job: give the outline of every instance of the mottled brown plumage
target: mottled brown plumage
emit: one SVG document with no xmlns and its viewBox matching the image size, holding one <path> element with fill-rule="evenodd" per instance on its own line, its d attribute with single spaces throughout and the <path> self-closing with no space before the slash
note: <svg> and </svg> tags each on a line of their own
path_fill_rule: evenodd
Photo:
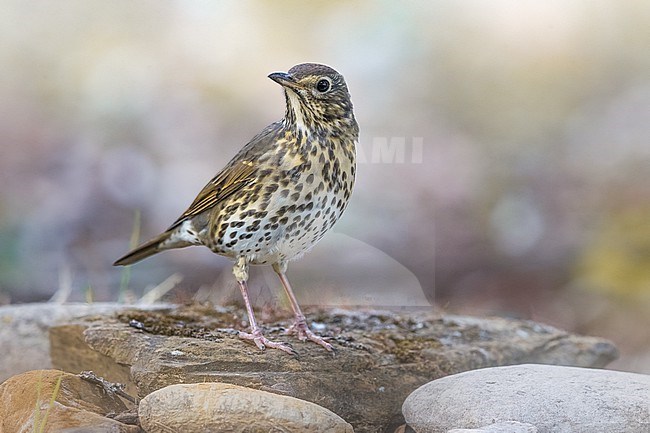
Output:
<svg viewBox="0 0 650 433">
<path fill-rule="evenodd" d="M 191 205 L 165 232 L 116 261 L 114 265 L 129 265 L 164 250 L 195 245 L 204 245 L 216 253 L 235 260 L 234 272 L 249 314 L 251 333 L 240 333 L 241 338 L 253 340 L 260 349 L 271 347 L 294 353 L 289 346 L 265 338 L 256 322 L 247 294 L 248 264 L 272 265 L 285 288 L 295 315 L 295 322 L 287 332 L 297 334 L 301 340 L 309 339 L 332 351 L 331 345 L 310 331 L 285 274 L 288 261 L 298 258 L 315 244 L 339 218 L 347 206 L 355 180 L 355 160 L 358 131 L 347 87 L 343 77 L 329 66 L 308 63 L 295 66 L 286 73 L 273 73 L 268 77 L 283 86 L 286 100 L 285 118 L 268 126 L 248 143 L 202 190 Z"/>
</svg>

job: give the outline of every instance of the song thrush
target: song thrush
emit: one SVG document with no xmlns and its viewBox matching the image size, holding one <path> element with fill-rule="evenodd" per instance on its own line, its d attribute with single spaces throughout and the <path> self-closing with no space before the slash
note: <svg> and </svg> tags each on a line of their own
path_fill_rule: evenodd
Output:
<svg viewBox="0 0 650 433">
<path fill-rule="evenodd" d="M 358 130 L 347 86 L 342 75 L 326 65 L 307 63 L 295 66 L 286 73 L 272 73 L 268 77 L 283 86 L 286 102 L 286 111 L 283 119 L 268 126 L 248 143 L 201 191 L 187 210 L 163 233 L 117 260 L 114 265 L 129 265 L 164 250 L 199 245 L 207 246 L 215 253 L 231 258 L 235 262 L 233 271 L 241 290 L 249 318 L 251 333 L 239 333 L 241 338 L 252 340 L 261 349 L 268 347 L 294 353 L 291 347 L 283 343 L 267 340 L 255 318 L 249 298 L 247 284 L 249 265 L 272 265 L 285 289 L 295 316 L 294 322 L 287 332 L 298 336 L 300 340 L 311 340 L 332 351 L 332 346 L 309 329 L 286 275 L 287 263 L 309 250 L 337 221 L 347 206 L 355 180 L 356 152 Z"/>
</svg>

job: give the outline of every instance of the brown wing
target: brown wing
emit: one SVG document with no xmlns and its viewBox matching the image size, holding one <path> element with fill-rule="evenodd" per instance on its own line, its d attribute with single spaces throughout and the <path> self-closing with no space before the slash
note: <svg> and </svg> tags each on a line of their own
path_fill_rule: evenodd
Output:
<svg viewBox="0 0 650 433">
<path fill-rule="evenodd" d="M 167 230 L 173 229 L 182 222 L 195 216 L 213 207 L 234 194 L 246 185 L 254 181 L 256 172 L 259 167 L 259 161 L 270 149 L 277 134 L 281 128 L 281 122 L 276 122 L 266 128 L 249 142 L 201 191 L 189 207 Z"/>
</svg>

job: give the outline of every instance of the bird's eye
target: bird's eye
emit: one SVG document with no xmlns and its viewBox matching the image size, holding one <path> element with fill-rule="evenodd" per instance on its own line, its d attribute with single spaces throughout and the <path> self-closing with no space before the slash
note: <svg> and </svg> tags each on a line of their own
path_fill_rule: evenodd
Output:
<svg viewBox="0 0 650 433">
<path fill-rule="evenodd" d="M 316 87 L 317 90 L 322 93 L 327 92 L 330 88 L 330 81 L 324 78 L 318 81 Z"/>
</svg>

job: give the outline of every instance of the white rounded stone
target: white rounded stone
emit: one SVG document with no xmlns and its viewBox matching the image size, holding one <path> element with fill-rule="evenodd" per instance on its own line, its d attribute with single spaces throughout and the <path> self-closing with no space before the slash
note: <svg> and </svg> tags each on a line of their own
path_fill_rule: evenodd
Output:
<svg viewBox="0 0 650 433">
<path fill-rule="evenodd" d="M 530 424 L 517 422 L 518 421 L 506 421 L 504 422 L 500 422 L 479 428 L 475 429 L 456 429 L 448 430 L 447 433 L 538 433 L 538 429 L 534 426 Z"/>
<path fill-rule="evenodd" d="M 604 433 L 624 433 L 650 431 L 650 376 L 616 371 L 559 366 L 526 364 L 522 365 L 479 369 L 445 377 L 425 384 L 413 392 L 403 404 L 403 413 L 408 424 L 418 433 L 445 433 L 452 429 L 476 428 L 506 421 L 515 421 L 535 426 L 539 432 Z"/>
</svg>

